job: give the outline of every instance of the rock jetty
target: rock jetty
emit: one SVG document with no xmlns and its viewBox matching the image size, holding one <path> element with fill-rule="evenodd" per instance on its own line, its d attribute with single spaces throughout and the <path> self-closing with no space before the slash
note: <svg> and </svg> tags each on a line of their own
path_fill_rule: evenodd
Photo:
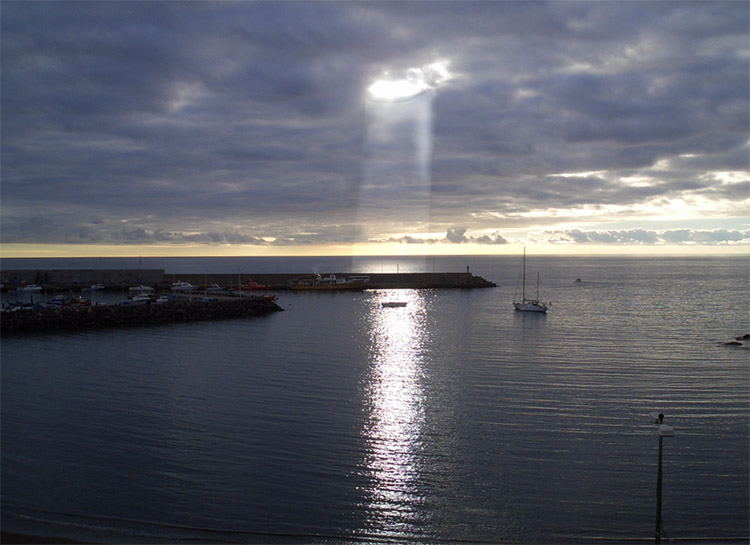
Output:
<svg viewBox="0 0 750 545">
<path fill-rule="evenodd" d="M 310 275 L 310 271 L 295 273 L 221 274 L 166 274 L 164 270 L 60 270 L 39 271 L 35 270 L 12 270 L 2 271 L 3 291 L 12 291 L 24 285 L 35 284 L 41 286 L 48 292 L 78 290 L 98 283 L 104 285 L 109 291 L 118 291 L 129 287 L 143 284 L 155 287 L 160 291 L 170 291 L 172 283 L 178 280 L 188 282 L 198 287 L 198 293 L 204 286 L 216 284 L 227 289 L 247 284 L 249 280 L 268 286 L 273 290 L 288 290 L 295 279 Z M 468 289 L 496 287 L 496 284 L 472 273 L 465 272 L 379 273 L 320 273 L 324 276 L 332 275 L 345 280 L 354 277 L 365 279 L 367 289 Z"/>
<path fill-rule="evenodd" d="M 100 305 L 85 307 L 40 308 L 10 312 L 3 312 L 0 318 L 0 334 L 5 335 L 19 333 L 36 333 L 66 330 L 83 330 L 99 328 L 136 326 L 261 316 L 284 310 L 271 299 L 262 297 L 251 298 L 196 300 L 181 300 L 160 304 L 136 305 Z"/>
</svg>

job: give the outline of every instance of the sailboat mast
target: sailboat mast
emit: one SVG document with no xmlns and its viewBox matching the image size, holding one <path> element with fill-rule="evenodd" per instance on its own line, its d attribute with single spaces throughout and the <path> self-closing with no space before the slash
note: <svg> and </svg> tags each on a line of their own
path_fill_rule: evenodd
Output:
<svg viewBox="0 0 750 545">
<path fill-rule="evenodd" d="M 524 302 L 526 301 L 525 290 L 526 268 L 526 249 L 524 245 L 523 262 L 523 272 L 522 297 L 522 301 Z"/>
<path fill-rule="evenodd" d="M 537 300 L 539 300 L 539 272 L 537 272 L 537 279 L 536 296 Z"/>
</svg>

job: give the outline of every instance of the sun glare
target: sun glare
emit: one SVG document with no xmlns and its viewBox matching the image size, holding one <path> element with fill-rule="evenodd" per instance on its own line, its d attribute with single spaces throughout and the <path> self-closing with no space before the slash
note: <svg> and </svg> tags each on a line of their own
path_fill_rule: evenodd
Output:
<svg viewBox="0 0 750 545">
<path fill-rule="evenodd" d="M 404 77 L 393 79 L 386 73 L 383 79 L 376 80 L 368 89 L 369 96 L 376 101 L 392 102 L 408 100 L 435 89 L 441 84 L 452 77 L 447 69 L 448 61 L 438 61 L 419 68 L 409 68 L 406 72 Z"/>
<path fill-rule="evenodd" d="M 378 80 L 370 86 L 369 91 L 370 95 L 377 100 L 388 101 L 408 100 L 428 91 L 429 87 L 420 82 L 405 80 L 397 80 L 393 81 L 383 80 Z"/>
</svg>

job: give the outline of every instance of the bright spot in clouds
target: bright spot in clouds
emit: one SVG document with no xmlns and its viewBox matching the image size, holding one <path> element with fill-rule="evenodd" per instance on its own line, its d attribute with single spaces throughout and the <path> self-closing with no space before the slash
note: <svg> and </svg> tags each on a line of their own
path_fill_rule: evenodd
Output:
<svg viewBox="0 0 750 545">
<path fill-rule="evenodd" d="M 448 61 L 439 61 L 419 68 L 411 68 L 407 70 L 403 78 L 395 79 L 388 78 L 377 80 L 369 87 L 368 92 L 373 99 L 381 101 L 401 101 L 413 98 L 436 88 L 451 77 L 447 69 Z"/>
</svg>

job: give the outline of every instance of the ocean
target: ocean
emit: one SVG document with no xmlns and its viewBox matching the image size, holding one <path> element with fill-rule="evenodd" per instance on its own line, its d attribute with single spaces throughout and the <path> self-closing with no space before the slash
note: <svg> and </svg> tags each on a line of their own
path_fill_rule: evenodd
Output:
<svg viewBox="0 0 750 545">
<path fill-rule="evenodd" d="M 678 541 L 747 542 L 750 532 L 750 349 L 725 343 L 750 332 L 750 270 L 747 257 L 529 257 L 527 267 L 532 291 L 539 271 L 541 297 L 553 304 L 547 315 L 515 312 L 511 304 L 519 282 L 520 257 L 227 258 L 3 260 L 2 268 L 164 268 L 168 274 L 256 272 L 472 272 L 498 284 L 496 288 L 469 290 L 388 290 L 341 293 L 278 292 L 278 302 L 286 311 L 260 318 L 7 337 L 1 343 L 2 530 L 104 543 L 215 543 L 330 544 L 394 543 L 435 544 L 640 543 L 654 539 L 658 441 L 649 412 L 662 412 L 676 436 L 664 439 L 662 512 L 664 537 Z M 385 301 L 406 302 L 406 307 L 382 308 Z"/>
</svg>

